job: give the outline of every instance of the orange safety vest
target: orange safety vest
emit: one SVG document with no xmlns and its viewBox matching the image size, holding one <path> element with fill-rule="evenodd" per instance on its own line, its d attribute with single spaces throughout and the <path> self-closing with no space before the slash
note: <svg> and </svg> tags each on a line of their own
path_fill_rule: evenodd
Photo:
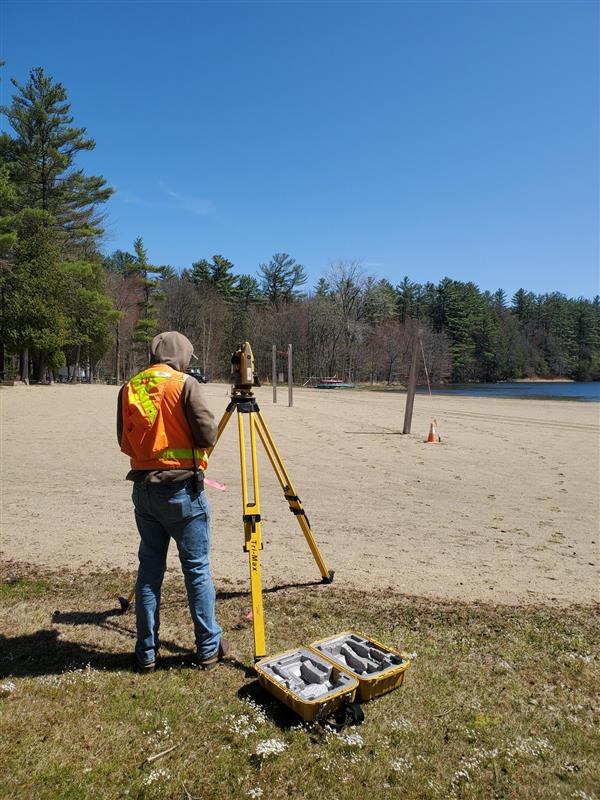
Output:
<svg viewBox="0 0 600 800">
<path fill-rule="evenodd" d="M 133 377 L 124 387 L 122 394 L 123 430 L 120 449 L 130 457 L 132 470 L 193 469 L 192 434 L 180 399 L 185 381 L 189 377 L 167 365 L 155 364 Z M 208 455 L 205 449 L 193 448 L 198 469 L 205 470 L 208 464 Z"/>
</svg>

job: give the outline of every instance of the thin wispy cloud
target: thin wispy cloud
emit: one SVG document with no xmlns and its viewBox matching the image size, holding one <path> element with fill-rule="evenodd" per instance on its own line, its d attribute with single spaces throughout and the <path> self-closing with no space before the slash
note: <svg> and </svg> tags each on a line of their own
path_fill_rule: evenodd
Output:
<svg viewBox="0 0 600 800">
<path fill-rule="evenodd" d="M 166 184 L 160 179 L 158 185 L 162 192 L 169 198 L 182 210 L 195 215 L 205 215 L 211 213 L 215 210 L 214 205 L 211 201 L 205 198 L 198 197 L 182 194 Z"/>
<path fill-rule="evenodd" d="M 144 199 L 136 195 L 130 193 L 125 190 L 122 190 L 117 187 L 115 189 L 117 197 L 123 202 L 130 205 L 145 205 Z"/>
<path fill-rule="evenodd" d="M 124 190 L 117 188 L 116 193 L 117 198 L 127 204 L 145 208 L 164 209 L 174 209 L 197 216 L 209 215 L 215 211 L 215 207 L 211 200 L 204 198 L 187 195 L 180 193 L 160 180 L 157 185 L 165 199 L 161 200 L 148 199 Z"/>
</svg>

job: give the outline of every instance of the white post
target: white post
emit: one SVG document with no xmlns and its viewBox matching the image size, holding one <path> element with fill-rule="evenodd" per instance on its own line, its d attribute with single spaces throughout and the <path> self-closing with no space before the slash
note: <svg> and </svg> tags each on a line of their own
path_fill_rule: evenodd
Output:
<svg viewBox="0 0 600 800">
<path fill-rule="evenodd" d="M 273 344 L 272 349 L 272 379 L 273 399 L 273 403 L 277 404 L 277 357 L 276 346 L 277 345 Z"/>
<path fill-rule="evenodd" d="M 293 407 L 293 376 L 292 353 L 292 344 L 288 344 L 288 403 L 289 407 Z"/>
</svg>

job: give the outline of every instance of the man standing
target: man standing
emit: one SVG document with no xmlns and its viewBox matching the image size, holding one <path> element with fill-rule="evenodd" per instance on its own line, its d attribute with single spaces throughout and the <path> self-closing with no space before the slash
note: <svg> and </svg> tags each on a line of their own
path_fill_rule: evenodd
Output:
<svg viewBox="0 0 600 800">
<path fill-rule="evenodd" d="M 160 595 L 170 539 L 174 539 L 177 545 L 195 631 L 197 665 L 207 670 L 215 666 L 230 649 L 215 618 L 215 591 L 209 568 L 210 531 L 210 508 L 204 491 L 203 480 L 207 462 L 206 449 L 214 445 L 217 428 L 213 415 L 208 408 L 199 382 L 185 373 L 193 353 L 193 344 L 178 331 L 158 334 L 151 343 L 151 365 L 132 378 L 120 391 L 117 412 L 117 437 L 122 451 L 130 456 L 131 468 L 126 479 L 133 481 L 133 498 L 136 522 L 140 536 L 138 575 L 136 585 L 136 627 L 135 668 L 141 672 L 153 672 L 159 645 L 159 623 Z"/>
</svg>

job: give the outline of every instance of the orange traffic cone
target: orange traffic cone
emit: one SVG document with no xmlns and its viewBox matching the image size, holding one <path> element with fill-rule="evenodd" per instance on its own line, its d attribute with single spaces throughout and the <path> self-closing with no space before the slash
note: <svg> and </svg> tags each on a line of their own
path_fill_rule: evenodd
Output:
<svg viewBox="0 0 600 800">
<path fill-rule="evenodd" d="M 430 428 L 427 440 L 427 443 L 440 443 L 440 438 L 437 432 L 437 421 L 433 420 L 430 425 Z"/>
</svg>

